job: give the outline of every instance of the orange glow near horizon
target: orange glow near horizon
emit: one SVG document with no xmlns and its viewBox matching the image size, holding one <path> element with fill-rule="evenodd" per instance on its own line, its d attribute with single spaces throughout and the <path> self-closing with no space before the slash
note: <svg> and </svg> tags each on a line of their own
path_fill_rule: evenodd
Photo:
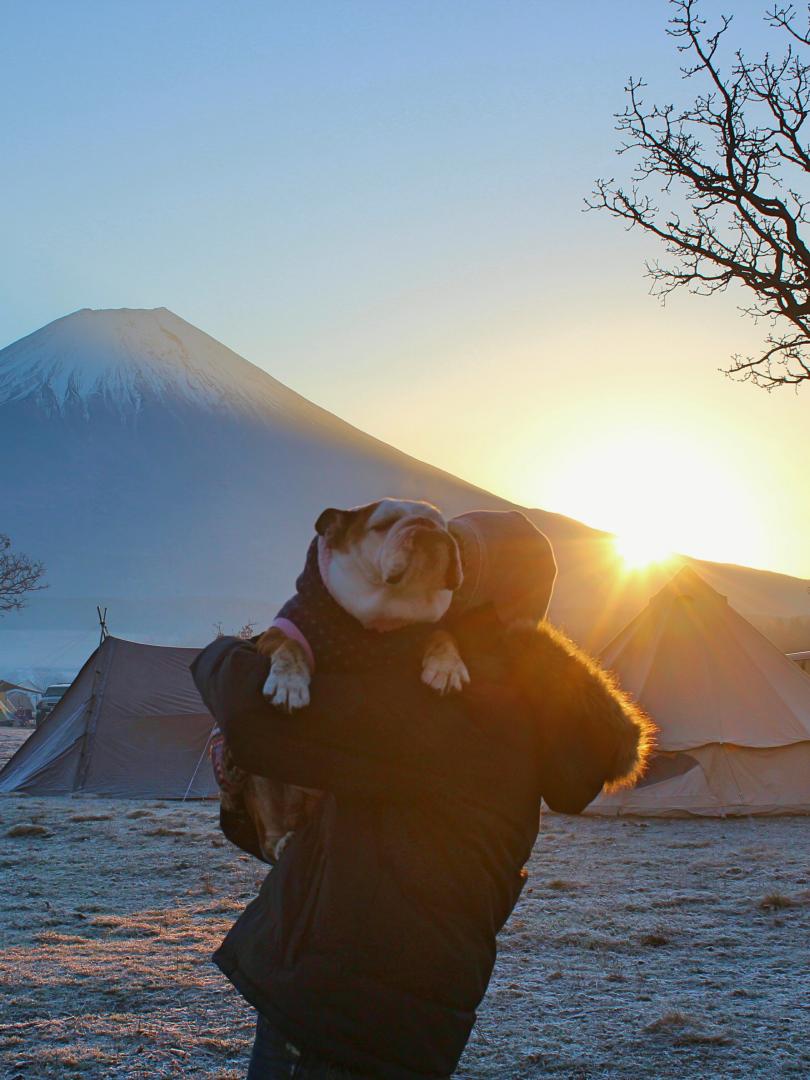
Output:
<svg viewBox="0 0 810 1080">
<path fill-rule="evenodd" d="M 810 579 L 810 500 L 807 496 L 807 401 L 795 395 L 769 395 L 718 377 L 716 369 L 739 333 L 737 309 L 726 323 L 697 304 L 694 314 L 635 310 L 626 319 L 607 309 L 574 334 L 560 312 L 533 337 L 526 327 L 498 331 L 488 343 L 445 348 L 423 360 L 419 378 L 398 380 L 395 394 L 381 376 L 360 388 L 344 379 L 328 406 L 349 422 L 416 457 L 518 505 L 564 515 L 611 536 L 627 537 L 626 570 L 669 551 L 694 558 L 750 566 Z M 577 356 L 569 371 L 554 358 Z"/>
<path fill-rule="evenodd" d="M 614 538 L 614 546 L 623 563 L 624 567 L 627 571 L 641 570 L 651 566 L 665 563 L 673 557 L 672 551 L 660 537 L 652 533 L 637 532 L 620 535 Z"/>
<path fill-rule="evenodd" d="M 685 438 L 679 430 L 659 425 L 620 424 L 618 433 L 609 419 L 601 427 L 595 423 L 588 431 L 588 436 L 556 456 L 553 483 L 548 485 L 545 502 L 555 510 L 615 535 L 614 548 L 627 573 L 665 563 L 676 553 L 701 558 L 757 565 L 757 548 L 765 545 L 761 542 L 762 516 L 757 514 L 749 479 L 758 466 L 752 460 L 743 471 L 737 461 L 728 461 L 708 431 L 692 430 Z"/>
</svg>

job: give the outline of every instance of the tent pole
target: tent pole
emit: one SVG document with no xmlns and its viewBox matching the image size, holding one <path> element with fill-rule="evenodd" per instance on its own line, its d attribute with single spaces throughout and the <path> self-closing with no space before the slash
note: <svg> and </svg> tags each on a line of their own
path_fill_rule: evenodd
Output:
<svg viewBox="0 0 810 1080">
<path fill-rule="evenodd" d="M 212 738 L 217 727 L 216 723 L 214 723 L 207 739 L 204 747 L 193 773 L 181 802 L 185 802 L 188 797 L 190 791 L 193 783 L 201 764 L 205 757 Z"/>
<path fill-rule="evenodd" d="M 101 646 L 104 642 L 109 633 L 106 620 L 107 616 L 107 607 L 105 606 L 102 612 L 100 605 L 97 605 L 97 613 L 100 629 L 100 635 L 99 646 Z"/>
</svg>

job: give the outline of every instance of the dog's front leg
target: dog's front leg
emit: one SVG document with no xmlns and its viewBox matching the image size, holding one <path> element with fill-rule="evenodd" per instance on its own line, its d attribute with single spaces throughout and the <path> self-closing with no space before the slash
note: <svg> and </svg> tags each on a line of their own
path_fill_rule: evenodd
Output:
<svg viewBox="0 0 810 1080">
<path fill-rule="evenodd" d="M 444 630 L 437 629 L 430 636 L 423 658 L 422 681 L 435 690 L 442 694 L 452 691 L 460 691 L 465 683 L 470 683 L 469 673 L 461 657 L 455 641 L 451 634 Z"/>
<path fill-rule="evenodd" d="M 279 628 L 272 628 L 260 636 L 256 644 L 257 651 L 263 655 L 271 657 L 271 667 L 263 688 L 263 694 L 274 704 L 284 707 L 289 711 L 307 706 L 309 702 L 310 671 L 305 652 L 300 643 L 286 636 Z"/>
</svg>

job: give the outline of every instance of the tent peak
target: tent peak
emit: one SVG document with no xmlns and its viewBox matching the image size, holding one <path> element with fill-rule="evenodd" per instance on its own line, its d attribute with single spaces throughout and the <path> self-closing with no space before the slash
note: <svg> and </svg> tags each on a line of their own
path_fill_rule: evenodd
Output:
<svg viewBox="0 0 810 1080">
<path fill-rule="evenodd" d="M 664 602 L 680 599 L 720 602 L 727 604 L 727 597 L 717 591 L 689 565 L 685 565 L 674 574 L 656 594 L 649 600 L 649 606 L 654 606 Z"/>
</svg>

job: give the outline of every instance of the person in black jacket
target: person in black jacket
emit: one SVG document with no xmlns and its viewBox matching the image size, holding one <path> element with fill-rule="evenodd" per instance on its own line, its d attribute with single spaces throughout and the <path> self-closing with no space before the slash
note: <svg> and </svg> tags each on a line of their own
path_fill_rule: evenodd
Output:
<svg viewBox="0 0 810 1080">
<path fill-rule="evenodd" d="M 537 668 L 536 630 L 508 634 L 492 600 L 459 611 L 452 626 L 472 679 L 463 694 L 441 698 L 420 682 L 421 653 L 403 648 L 402 664 L 394 669 L 315 673 L 309 706 L 291 716 L 267 703 L 261 692 L 270 665 L 247 641 L 225 638 L 213 642 L 195 661 L 192 674 L 205 702 L 220 726 L 237 767 L 327 793 L 314 814 L 293 836 L 278 863 L 214 955 L 215 962 L 260 1015 L 248 1080 L 273 1080 L 277 1077 L 365 1076 L 388 1080 L 443 1080 L 452 1074 L 464 1049 L 495 963 L 496 936 L 518 899 L 537 830 L 541 798 L 577 813 L 598 793 L 604 781 L 618 777 L 615 740 L 596 728 L 573 730 L 566 709 L 580 709 L 586 697 L 539 694 L 554 702 L 555 723 L 539 723 L 536 694 L 525 692 L 525 672 Z M 586 680 L 589 723 L 608 709 Z M 584 670 L 579 658 L 554 645 L 559 655 Z M 600 693 L 615 708 L 617 699 L 605 682 Z"/>
</svg>

